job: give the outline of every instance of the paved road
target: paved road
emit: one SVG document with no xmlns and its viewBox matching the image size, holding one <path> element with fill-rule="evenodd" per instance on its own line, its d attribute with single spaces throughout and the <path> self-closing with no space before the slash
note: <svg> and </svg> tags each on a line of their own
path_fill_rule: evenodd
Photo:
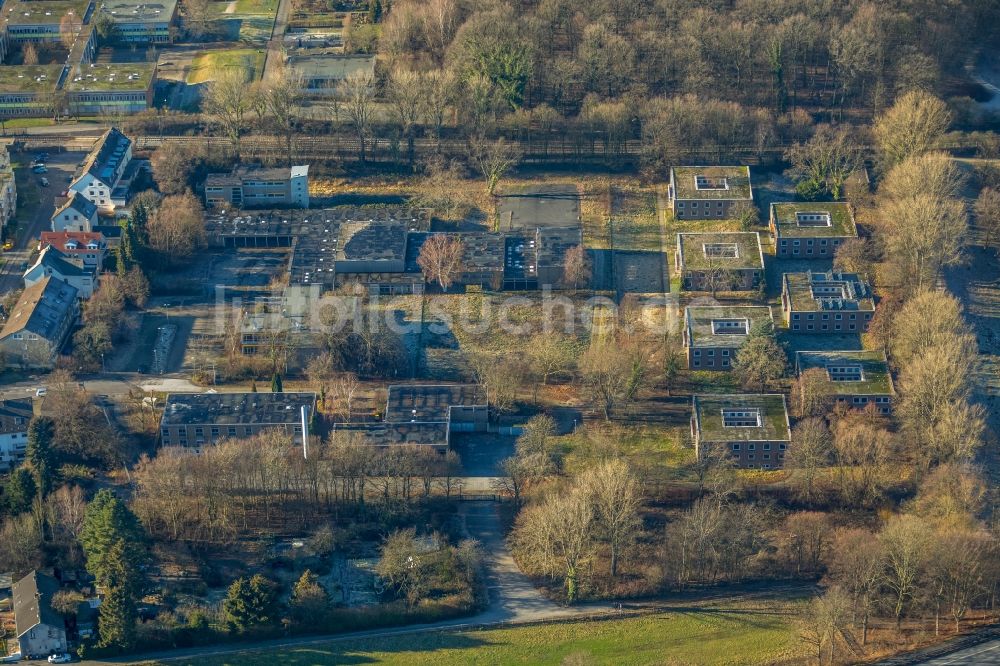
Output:
<svg viewBox="0 0 1000 666">
<path fill-rule="evenodd" d="M 946 655 L 917 663 L 923 666 L 939 666 L 963 664 L 990 665 L 1000 665 L 1000 639 L 989 642 Z"/>
</svg>

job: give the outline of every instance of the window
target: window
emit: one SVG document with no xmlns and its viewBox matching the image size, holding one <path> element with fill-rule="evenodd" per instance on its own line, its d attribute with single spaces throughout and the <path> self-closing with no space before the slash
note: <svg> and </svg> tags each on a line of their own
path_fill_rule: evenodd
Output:
<svg viewBox="0 0 1000 666">
<path fill-rule="evenodd" d="M 701 351 L 699 350 L 694 350 L 693 352 L 693 356 L 695 357 L 699 357 L 701 355 Z"/>
<path fill-rule="evenodd" d="M 841 363 L 839 364 L 831 364 L 826 366 L 828 375 L 831 381 L 838 382 L 850 382 L 863 381 L 863 370 L 861 364 L 847 364 Z"/>
<path fill-rule="evenodd" d="M 724 427 L 736 428 L 737 427 L 761 427 L 761 416 L 759 408 L 723 408 L 722 413 L 723 423 Z"/>
<path fill-rule="evenodd" d="M 714 335 L 747 335 L 749 332 L 749 323 L 747 319 L 712 319 L 712 330 Z"/>
<path fill-rule="evenodd" d="M 705 257 L 722 258 L 739 258 L 739 252 L 738 245 L 735 243 L 706 243 L 702 245 Z"/>
<path fill-rule="evenodd" d="M 695 175 L 695 186 L 697 190 L 729 190 L 727 178 L 723 177 L 714 177 L 703 175 Z"/>
<path fill-rule="evenodd" d="M 768 451 L 771 449 L 771 445 L 768 443 L 764 443 L 762 446 L 762 447 L 764 451 Z"/>
<path fill-rule="evenodd" d="M 748 443 L 748 450 L 753 451 L 754 451 L 756 447 L 754 443 L 750 443 L 749 445 Z"/>
<path fill-rule="evenodd" d="M 229 427 L 228 428 L 228 435 L 231 436 L 236 436 L 236 427 L 232 426 L 231 426 Z"/>
<path fill-rule="evenodd" d="M 731 364 L 730 363 L 729 359 L 723 359 L 722 361 L 722 365 L 723 367 L 727 367 Z"/>
<path fill-rule="evenodd" d="M 740 444 L 738 443 L 733 443 L 732 446 L 732 450 L 735 451 L 739 451 L 740 449 Z"/>
<path fill-rule="evenodd" d="M 721 355 L 724 357 L 728 357 L 730 354 L 730 350 L 728 349 L 724 349 L 721 351 Z"/>
<path fill-rule="evenodd" d="M 713 349 L 709 349 L 706 353 L 708 357 L 714 357 L 714 351 Z"/>
<path fill-rule="evenodd" d="M 204 434 L 204 428 L 202 427 L 196 427 L 195 430 L 195 436 L 198 437 L 202 437 Z"/>
<path fill-rule="evenodd" d="M 212 437 L 215 437 L 219 436 L 220 432 L 220 428 L 218 427 L 212 427 L 211 429 L 211 433 Z"/>
<path fill-rule="evenodd" d="M 693 367 L 700 367 L 700 360 L 694 360 L 693 363 Z"/>
</svg>

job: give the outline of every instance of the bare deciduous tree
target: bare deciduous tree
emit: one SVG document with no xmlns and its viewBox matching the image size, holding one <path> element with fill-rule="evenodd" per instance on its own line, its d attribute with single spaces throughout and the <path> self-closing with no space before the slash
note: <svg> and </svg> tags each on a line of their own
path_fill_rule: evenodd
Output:
<svg viewBox="0 0 1000 666">
<path fill-rule="evenodd" d="M 555 375 L 570 374 L 580 350 L 578 342 L 573 338 L 565 334 L 552 332 L 554 333 L 541 333 L 532 337 L 527 349 L 530 360 L 531 368 L 541 379 L 543 384 L 548 384 L 549 379 Z"/>
<path fill-rule="evenodd" d="M 564 256 L 563 271 L 563 285 L 568 288 L 579 289 L 581 284 L 585 284 L 589 283 L 591 275 L 591 269 L 589 257 L 583 245 L 575 245 L 567 250 Z"/>
<path fill-rule="evenodd" d="M 215 72 L 206 87 L 202 103 L 203 110 L 230 140 L 235 157 L 239 160 L 241 139 L 249 124 L 248 115 L 252 108 L 253 102 L 247 74 L 248 70 L 242 67 L 226 67 Z"/>
<path fill-rule="evenodd" d="M 815 367 L 801 372 L 792 385 L 792 408 L 795 415 L 800 418 L 824 415 L 830 410 L 832 398 L 829 379 L 826 369 Z"/>
<path fill-rule="evenodd" d="M 596 537 L 607 544 L 610 552 L 609 569 L 611 577 L 617 577 L 620 559 L 627 554 L 636 537 L 641 525 L 639 513 L 642 500 L 639 484 L 626 462 L 618 458 L 604 462 L 585 471 L 577 480 L 577 484 L 587 494 L 594 513 Z"/>
<path fill-rule="evenodd" d="M 458 236 L 446 234 L 434 234 L 427 238 L 421 247 L 417 262 L 427 281 L 436 281 L 443 290 L 447 290 L 461 274 L 463 269 L 464 244 Z"/>
<path fill-rule="evenodd" d="M 471 161 L 484 177 L 486 193 L 490 198 L 494 195 L 500 179 L 520 162 L 521 156 L 520 148 L 503 138 L 492 140 L 479 137 L 472 141 L 469 156 Z"/>
<path fill-rule="evenodd" d="M 890 607 L 898 627 L 904 614 L 909 610 L 918 591 L 921 576 L 927 566 L 931 536 L 925 524 L 917 517 L 906 515 L 891 518 L 880 533 L 879 540 L 884 554 L 885 568 L 883 582 L 889 593 L 890 599 Z"/>
<path fill-rule="evenodd" d="M 818 491 L 816 483 L 822 469 L 828 466 L 832 457 L 831 437 L 823 419 L 814 417 L 802 420 L 794 428 L 785 460 L 785 467 L 791 471 L 791 481 L 799 496 L 806 502 L 813 502 L 817 497 Z"/>
<path fill-rule="evenodd" d="M 338 84 L 335 90 L 335 98 L 338 109 L 342 110 L 355 130 L 355 134 L 359 144 L 359 160 L 364 164 L 367 159 L 367 140 L 370 133 L 375 110 L 376 82 L 373 73 L 364 71 L 359 71 L 349 75 Z"/>
<path fill-rule="evenodd" d="M 914 91 L 904 95 L 897 100 L 893 107 L 877 118 L 874 127 L 874 133 L 885 164 L 890 167 L 913 155 L 918 155 L 933 149 L 951 122 L 951 114 L 946 104 L 932 95 L 922 91 Z"/>
<path fill-rule="evenodd" d="M 596 407 L 602 412 L 605 420 L 609 420 L 615 409 L 633 399 L 648 381 L 648 354 L 636 341 L 619 338 L 593 344 L 580 356 L 579 368 L 587 394 Z"/>
<path fill-rule="evenodd" d="M 207 244 L 204 222 L 204 210 L 199 199 L 189 192 L 182 194 L 165 197 L 158 208 L 150 217 L 148 226 L 150 246 L 170 263 L 189 260 L 200 249 L 204 248 Z"/>
<path fill-rule="evenodd" d="M 526 508 L 519 516 L 511 539 L 520 562 L 530 572 L 561 578 L 564 584 L 567 601 L 573 603 L 577 600 L 580 578 L 586 565 L 593 556 L 594 511 L 585 493 L 579 489 L 574 489 L 567 493 L 551 495 L 540 504 Z"/>
<path fill-rule="evenodd" d="M 847 179 L 861 166 L 861 152 L 848 131 L 844 129 L 835 129 L 828 125 L 819 125 L 809 141 L 795 145 L 785 153 L 785 157 L 791 164 L 791 173 L 800 181 L 797 190 L 807 198 L 815 198 L 827 194 L 834 199 L 840 199 L 843 195 L 843 189 Z"/>
<path fill-rule="evenodd" d="M 987 187 L 981 190 L 974 205 L 975 225 L 983 233 L 983 247 L 991 247 L 1000 235 L 1000 191 Z"/>
</svg>

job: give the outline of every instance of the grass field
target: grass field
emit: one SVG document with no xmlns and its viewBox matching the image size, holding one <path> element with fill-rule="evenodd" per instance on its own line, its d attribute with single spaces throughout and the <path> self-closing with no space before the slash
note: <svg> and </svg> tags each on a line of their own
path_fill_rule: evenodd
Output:
<svg viewBox="0 0 1000 666">
<path fill-rule="evenodd" d="M 216 71 L 226 68 L 237 67 L 251 70 L 250 80 L 255 80 L 261 76 L 264 64 L 265 54 L 263 50 L 253 49 L 229 49 L 225 50 L 202 52 L 193 59 L 186 81 L 189 85 L 203 83 L 212 79 Z"/>
<path fill-rule="evenodd" d="M 473 664 L 610 664 L 634 666 L 649 664 L 697 664 L 706 666 L 767 663 L 801 654 L 792 620 L 795 610 L 793 606 L 756 605 L 719 608 L 682 608 L 677 611 L 621 620 L 597 622 L 579 622 L 507 629 L 459 632 L 444 631 L 414 635 L 390 636 L 358 641 L 337 641 L 325 645 L 239 655 L 228 658 L 202 658 L 182 663 L 203 666 L 262 666 L 280 663 L 284 666 L 323 666 L 337 664 L 384 664 L 450 666 Z"/>
<path fill-rule="evenodd" d="M 610 456 L 621 456 L 627 459 L 632 467 L 641 472 L 644 478 L 662 480 L 680 480 L 689 476 L 688 466 L 694 459 L 693 449 L 684 446 L 682 434 L 677 427 L 657 425 L 621 426 L 616 424 L 603 431 L 598 425 L 592 434 L 583 429 L 557 439 L 557 447 L 561 450 L 566 471 L 571 473 L 592 466 L 595 462 L 606 459 Z"/>
</svg>

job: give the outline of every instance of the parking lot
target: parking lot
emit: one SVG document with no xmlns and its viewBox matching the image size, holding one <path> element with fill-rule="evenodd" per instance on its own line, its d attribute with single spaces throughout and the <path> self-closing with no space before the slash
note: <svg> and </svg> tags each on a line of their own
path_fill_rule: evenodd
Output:
<svg viewBox="0 0 1000 666">
<path fill-rule="evenodd" d="M 563 184 L 525 186 L 502 193 L 498 198 L 498 215 L 500 220 L 501 230 L 532 228 L 536 226 L 561 227 L 568 227 L 580 224 L 580 202 L 578 189 L 575 185 Z"/>
</svg>

